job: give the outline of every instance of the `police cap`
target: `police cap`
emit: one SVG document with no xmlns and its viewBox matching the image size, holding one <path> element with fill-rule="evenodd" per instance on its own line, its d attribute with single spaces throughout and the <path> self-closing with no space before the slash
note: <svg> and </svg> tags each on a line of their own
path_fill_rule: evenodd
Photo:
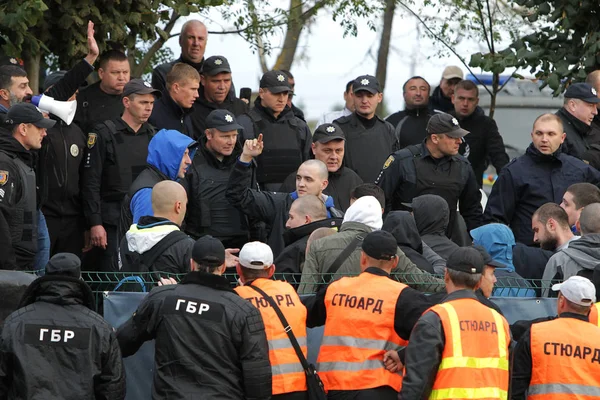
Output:
<svg viewBox="0 0 600 400">
<path fill-rule="evenodd" d="M 197 240 L 194 245 L 192 251 L 192 258 L 196 263 L 207 266 L 221 266 L 225 261 L 225 249 L 221 241 L 209 235 L 206 235 Z"/>
<path fill-rule="evenodd" d="M 37 127 L 47 129 L 51 128 L 55 125 L 56 121 L 51 119 L 45 118 L 43 115 L 33 104 L 24 102 L 13 105 L 8 111 L 5 122 L 8 125 L 14 125 L 23 123 L 28 124 L 32 124 Z"/>
<path fill-rule="evenodd" d="M 219 131 L 224 132 L 228 132 L 241 129 L 243 128 L 237 122 L 233 114 L 227 110 L 223 109 L 216 109 L 209 114 L 206 119 L 206 127 L 210 129 L 211 128 L 217 129 Z"/>
<path fill-rule="evenodd" d="M 363 75 L 356 78 L 353 83 L 353 93 L 357 93 L 359 91 L 367 91 L 373 94 L 379 93 L 381 92 L 380 85 L 376 77 L 369 75 Z"/>
<path fill-rule="evenodd" d="M 151 84 L 139 78 L 134 78 L 136 79 L 132 79 L 125 85 L 123 93 L 123 97 L 126 97 L 132 94 L 138 94 L 142 95 L 147 94 L 152 94 L 156 96 L 156 97 L 160 97 L 162 94 L 158 89 L 154 89 Z"/>
<path fill-rule="evenodd" d="M 365 254 L 374 259 L 379 260 L 391 260 L 396 257 L 397 249 L 397 243 L 395 237 L 387 231 L 378 230 L 367 234 L 362 244 L 362 249 Z"/>
<path fill-rule="evenodd" d="M 267 89 L 271 92 L 275 94 L 285 92 L 290 92 L 292 89 L 288 82 L 288 77 L 284 72 L 277 70 L 274 70 L 264 73 L 260 81 L 260 88 Z"/>
<path fill-rule="evenodd" d="M 322 143 L 327 143 L 333 140 L 345 140 L 345 134 L 339 126 L 329 123 L 321 125 L 317 127 L 313 135 L 312 139 L 313 143 L 317 142 Z"/>
<path fill-rule="evenodd" d="M 600 103 L 600 98 L 597 97 L 597 91 L 590 84 L 586 83 L 575 83 L 570 85 L 563 96 L 568 99 L 579 99 L 584 101 L 588 103 Z"/>
<path fill-rule="evenodd" d="M 479 274 L 483 272 L 484 260 L 480 252 L 472 247 L 461 247 L 452 252 L 448 258 L 446 267 L 453 270 L 473 274 Z"/>
<path fill-rule="evenodd" d="M 228 61 L 225 57 L 221 56 L 211 56 L 204 61 L 201 72 L 204 75 L 209 76 L 213 76 L 224 72 L 231 73 L 230 65 Z"/>
<path fill-rule="evenodd" d="M 470 132 L 461 128 L 457 119 L 450 114 L 442 113 L 435 113 L 430 119 L 427 125 L 427 131 L 429 135 L 434 134 L 444 134 L 452 138 L 461 138 L 467 135 Z"/>
</svg>

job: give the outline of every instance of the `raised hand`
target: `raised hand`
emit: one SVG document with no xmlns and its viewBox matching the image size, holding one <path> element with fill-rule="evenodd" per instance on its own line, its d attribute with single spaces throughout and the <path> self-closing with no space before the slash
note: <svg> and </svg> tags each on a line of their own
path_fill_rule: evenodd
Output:
<svg viewBox="0 0 600 400">
<path fill-rule="evenodd" d="M 240 160 L 247 163 L 252 161 L 253 158 L 261 154 L 264 148 L 263 137 L 262 132 L 257 139 L 250 139 L 245 141 L 242 154 L 240 157 Z"/>
</svg>

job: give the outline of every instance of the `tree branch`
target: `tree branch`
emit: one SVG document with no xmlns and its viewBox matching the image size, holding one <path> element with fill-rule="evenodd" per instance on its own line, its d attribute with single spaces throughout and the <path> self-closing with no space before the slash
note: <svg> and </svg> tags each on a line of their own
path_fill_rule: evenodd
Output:
<svg viewBox="0 0 600 400">
<path fill-rule="evenodd" d="M 485 40 L 488 47 L 488 50 L 492 51 L 493 46 L 490 42 L 490 40 L 486 26 L 486 22 L 483 13 L 482 7 L 481 0 L 476 0 L 477 8 L 477 13 L 480 20 Z M 489 8 L 488 11 L 489 13 Z"/>
</svg>

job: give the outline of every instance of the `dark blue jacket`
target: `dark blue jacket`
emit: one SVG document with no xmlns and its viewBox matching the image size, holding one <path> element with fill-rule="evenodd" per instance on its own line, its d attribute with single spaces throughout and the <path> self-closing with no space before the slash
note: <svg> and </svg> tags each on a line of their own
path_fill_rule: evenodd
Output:
<svg viewBox="0 0 600 400">
<path fill-rule="evenodd" d="M 484 219 L 488 222 L 500 222 L 510 226 L 515 236 L 516 241 L 528 245 L 533 245 L 533 233 L 531 227 L 531 218 L 534 212 L 542 205 L 549 202 L 560 204 L 563 196 L 568 187 L 575 183 L 586 182 L 598 185 L 600 181 L 600 172 L 576 158 L 563 153 L 561 149 L 551 155 L 544 155 L 531 144 L 524 155 L 513 160 L 502 170 L 492 189 L 484 214 Z"/>
<path fill-rule="evenodd" d="M 184 109 L 175 102 L 167 92 L 154 103 L 153 110 L 148 122 L 158 130 L 165 129 L 176 130 L 190 137 L 194 137 L 191 117 L 194 107 L 188 109 Z"/>
</svg>

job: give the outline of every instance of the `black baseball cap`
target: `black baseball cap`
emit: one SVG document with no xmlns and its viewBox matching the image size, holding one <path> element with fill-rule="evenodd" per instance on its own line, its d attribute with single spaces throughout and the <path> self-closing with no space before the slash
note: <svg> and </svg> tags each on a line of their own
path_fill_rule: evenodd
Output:
<svg viewBox="0 0 600 400">
<path fill-rule="evenodd" d="M 212 76 L 225 72 L 231 73 L 230 65 L 228 61 L 225 57 L 221 56 L 211 56 L 204 61 L 201 72 L 203 75 Z"/>
<path fill-rule="evenodd" d="M 444 134 L 450 137 L 455 138 L 461 138 L 469 134 L 469 131 L 461 128 L 457 119 L 453 116 L 449 114 L 445 113 L 435 113 L 429 120 L 427 126 L 427 131 L 429 135 L 434 134 Z"/>
<path fill-rule="evenodd" d="M 483 273 L 484 259 L 479 251 L 472 247 L 461 247 L 452 252 L 448 258 L 446 267 L 453 270 L 473 274 Z"/>
<path fill-rule="evenodd" d="M 260 88 L 268 89 L 271 92 L 275 94 L 284 92 L 288 92 L 292 91 L 291 87 L 288 82 L 288 76 L 284 72 L 277 70 L 272 70 L 274 71 L 269 71 L 264 74 L 263 75 L 260 81 Z"/>
<path fill-rule="evenodd" d="M 45 268 L 45 273 L 47 276 L 54 275 L 67 276 L 76 278 L 80 278 L 81 272 L 81 262 L 79 258 L 75 255 L 71 253 L 57 253 L 49 260 Z"/>
<path fill-rule="evenodd" d="M 568 87 L 564 95 L 565 98 L 570 99 L 579 99 L 584 101 L 588 103 L 600 103 L 600 98 L 597 97 L 597 92 L 594 87 L 587 83 L 574 83 Z"/>
<path fill-rule="evenodd" d="M 56 121 L 51 119 L 45 118 L 41 112 L 31 103 L 23 102 L 11 106 L 7 114 L 5 122 L 8 125 L 14 125 L 24 123 L 29 123 L 34 125 L 39 128 L 51 129 L 55 125 Z"/>
<path fill-rule="evenodd" d="M 490 266 L 496 268 L 506 268 L 506 265 L 503 264 L 494 260 L 484 247 L 480 245 L 473 245 L 473 249 L 474 248 L 478 251 L 479 251 L 482 256 L 484 263 L 484 265 Z"/>
<path fill-rule="evenodd" d="M 228 132 L 236 130 L 243 129 L 243 127 L 237 123 L 235 117 L 232 113 L 227 110 L 221 109 L 216 109 L 211 112 L 207 117 L 205 123 L 207 128 L 213 128 L 218 130 L 222 132 Z"/>
<path fill-rule="evenodd" d="M 312 141 L 313 143 L 317 142 L 322 143 L 327 143 L 333 140 L 338 140 L 340 139 L 345 140 L 345 134 L 339 126 L 329 123 L 321 125 L 317 127 L 313 134 Z"/>
<path fill-rule="evenodd" d="M 391 260 L 396 257 L 397 249 L 397 242 L 393 235 L 386 231 L 378 230 L 367 234 L 362 243 L 362 249 L 365 254 L 372 258 L 379 260 Z"/>
<path fill-rule="evenodd" d="M 156 97 L 160 97 L 162 94 L 158 89 L 154 89 L 150 83 L 143 80 L 143 79 L 136 78 L 131 80 L 124 86 L 123 97 L 128 96 L 132 94 L 152 94 L 156 96 Z"/>
<path fill-rule="evenodd" d="M 209 235 L 206 235 L 197 240 L 193 246 L 192 255 L 192 259 L 199 264 L 209 266 L 221 266 L 225 261 L 225 249 L 221 241 Z"/>
<path fill-rule="evenodd" d="M 356 78 L 353 83 L 352 88 L 353 86 L 353 92 L 355 93 L 359 91 L 367 91 L 373 94 L 379 93 L 381 92 L 380 85 L 376 77 L 369 75 L 363 75 Z"/>
</svg>

